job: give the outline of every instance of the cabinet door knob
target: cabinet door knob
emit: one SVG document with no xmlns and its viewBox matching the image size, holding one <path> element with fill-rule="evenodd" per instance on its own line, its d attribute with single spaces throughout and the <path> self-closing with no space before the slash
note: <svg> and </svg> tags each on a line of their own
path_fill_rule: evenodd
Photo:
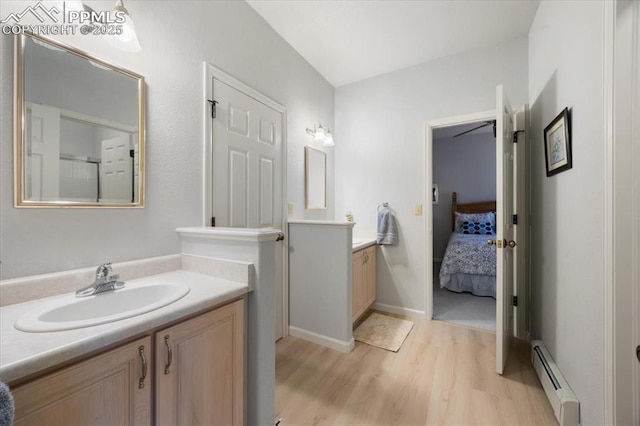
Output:
<svg viewBox="0 0 640 426">
<path fill-rule="evenodd" d="M 164 374 L 166 375 L 170 374 L 170 367 L 172 363 L 172 350 L 171 346 L 169 342 L 169 335 L 165 335 L 167 336 L 164 336 L 164 342 L 166 347 L 167 353 L 167 363 L 164 368 Z"/>
<path fill-rule="evenodd" d="M 140 389 L 144 388 L 147 375 L 147 363 L 146 358 L 144 352 L 144 346 L 140 346 L 139 349 L 139 355 L 141 359 L 142 365 L 142 376 L 139 380 L 139 389 Z"/>
</svg>

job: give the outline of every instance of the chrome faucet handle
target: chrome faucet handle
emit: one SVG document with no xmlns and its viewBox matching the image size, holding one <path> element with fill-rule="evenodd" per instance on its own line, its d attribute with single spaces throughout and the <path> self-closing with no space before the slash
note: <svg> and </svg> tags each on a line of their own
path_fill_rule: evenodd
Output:
<svg viewBox="0 0 640 426">
<path fill-rule="evenodd" d="M 111 291 L 123 288 L 126 284 L 122 281 L 119 281 L 120 275 L 113 273 L 111 263 L 108 262 L 100 265 L 96 270 L 96 276 L 94 282 L 86 287 L 76 291 L 76 297 L 83 297 Z"/>
<path fill-rule="evenodd" d="M 112 267 L 110 262 L 106 262 L 108 263 L 101 264 L 96 270 L 96 280 L 101 279 L 106 280 L 111 275 L 113 275 Z"/>
</svg>

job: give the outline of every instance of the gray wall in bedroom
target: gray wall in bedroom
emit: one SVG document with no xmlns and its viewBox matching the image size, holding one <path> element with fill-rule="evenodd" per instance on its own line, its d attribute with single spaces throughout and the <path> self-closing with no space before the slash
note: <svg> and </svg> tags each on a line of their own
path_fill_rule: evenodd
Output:
<svg viewBox="0 0 640 426">
<path fill-rule="evenodd" d="M 434 259 L 442 260 L 451 231 L 451 222 L 452 192 L 458 192 L 458 202 L 463 203 L 492 200 L 496 200 L 496 141 L 492 132 L 463 135 L 457 138 L 450 138 L 433 139 L 433 182 L 439 184 L 439 203 L 433 206 L 433 231 Z"/>
</svg>

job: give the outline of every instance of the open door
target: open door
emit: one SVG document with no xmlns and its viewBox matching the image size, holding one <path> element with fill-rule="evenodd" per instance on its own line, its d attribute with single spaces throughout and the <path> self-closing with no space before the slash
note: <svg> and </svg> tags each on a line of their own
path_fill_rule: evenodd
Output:
<svg viewBox="0 0 640 426">
<path fill-rule="evenodd" d="M 213 120 L 213 130 L 212 215 L 215 219 L 215 226 L 247 228 L 277 228 L 284 231 L 283 202 L 283 137 L 282 133 L 283 113 L 259 100 L 256 94 L 250 93 L 248 88 L 243 88 L 247 93 L 214 77 L 213 82 L 213 94 L 216 104 L 216 116 Z M 282 338 L 285 331 L 283 266 L 284 246 L 276 249 L 275 306 L 275 340 Z"/>
<path fill-rule="evenodd" d="M 499 85 L 496 90 L 497 103 L 496 110 L 496 156 L 496 176 L 497 184 L 496 199 L 497 203 L 496 222 L 497 233 L 495 243 L 497 248 L 496 291 L 497 312 L 496 321 L 496 372 L 502 375 L 507 360 L 513 327 L 513 305 L 514 259 L 513 246 L 515 248 L 513 219 L 514 207 L 514 183 L 515 179 L 513 166 L 514 156 L 513 134 L 514 130 L 514 115 L 511 106 L 504 93 L 503 86 Z"/>
</svg>

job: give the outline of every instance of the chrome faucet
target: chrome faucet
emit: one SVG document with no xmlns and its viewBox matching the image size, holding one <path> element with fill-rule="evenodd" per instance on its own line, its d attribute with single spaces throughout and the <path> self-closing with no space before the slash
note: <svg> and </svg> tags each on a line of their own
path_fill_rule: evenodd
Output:
<svg viewBox="0 0 640 426">
<path fill-rule="evenodd" d="M 88 286 L 77 291 L 76 292 L 76 297 L 84 297 L 105 292 L 112 291 L 123 288 L 126 284 L 122 281 L 119 281 L 119 274 L 114 274 L 110 263 L 104 263 L 99 266 L 96 271 L 96 277 L 94 282 Z"/>
</svg>

